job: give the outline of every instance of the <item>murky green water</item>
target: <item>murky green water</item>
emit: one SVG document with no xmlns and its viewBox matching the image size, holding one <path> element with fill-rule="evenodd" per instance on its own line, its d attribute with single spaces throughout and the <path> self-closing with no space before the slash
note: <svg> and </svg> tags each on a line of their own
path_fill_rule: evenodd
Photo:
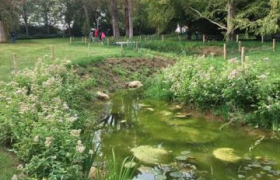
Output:
<svg viewBox="0 0 280 180">
<path fill-rule="evenodd" d="M 280 179 L 280 141 L 271 134 L 251 129 L 231 126 L 218 130 L 224 123 L 189 117 L 181 119 L 175 117 L 180 113 L 187 113 L 174 105 L 159 101 L 139 98 L 136 92 L 118 94 L 109 102 L 102 104 L 103 110 L 104 124 L 105 128 L 95 133 L 95 140 L 100 142 L 101 146 L 100 151 L 106 156 L 111 156 L 113 147 L 119 161 L 123 160 L 125 157 L 133 155 L 131 149 L 140 146 L 166 150 L 167 155 L 161 156 L 155 164 L 138 159 L 135 160 L 139 163 L 139 170 L 135 175 L 135 179 L 151 180 L 172 179 L 215 179 L 219 180 L 232 179 Z M 232 148 L 238 160 L 234 162 L 229 162 L 219 159 L 213 155 L 213 151 L 220 148 Z M 264 137 L 260 144 L 253 146 L 256 142 Z M 147 151 L 147 155 L 154 155 Z M 230 155 L 226 151 L 224 156 Z M 252 145 L 251 151 L 248 151 Z"/>
</svg>

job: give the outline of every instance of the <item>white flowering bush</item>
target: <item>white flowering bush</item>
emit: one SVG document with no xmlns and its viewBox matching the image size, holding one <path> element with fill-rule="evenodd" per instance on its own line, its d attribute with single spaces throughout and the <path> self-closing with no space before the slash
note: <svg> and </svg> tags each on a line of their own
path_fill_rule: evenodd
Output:
<svg viewBox="0 0 280 180">
<path fill-rule="evenodd" d="M 84 179 L 83 164 L 86 158 L 91 158 L 90 150 L 82 141 L 81 135 L 84 122 L 76 108 L 89 96 L 85 91 L 82 83 L 73 71 L 68 62 L 59 62 L 49 65 L 40 62 L 31 70 L 27 69 L 15 74 L 12 82 L 7 83 L 1 82 L 0 87 L 0 141 L 5 144 L 11 146 L 22 162 L 20 171 L 28 177 L 40 179 L 46 178 L 50 180 Z"/>
<path fill-rule="evenodd" d="M 258 125 L 266 127 L 278 127 L 278 123 L 280 126 L 280 77 L 273 71 L 274 67 L 270 67 L 269 62 L 249 60 L 245 66 L 240 65 L 235 59 L 223 64 L 216 62 L 214 63 L 208 59 L 201 57 L 192 57 L 178 62 L 173 66 L 166 69 L 159 75 L 156 81 L 152 81 L 151 89 L 148 90 L 148 94 L 152 95 L 161 94 L 167 95 L 172 98 L 178 101 L 184 102 L 189 105 L 195 106 L 205 110 L 210 109 L 224 108 L 228 110 L 228 112 L 243 112 L 243 120 L 252 125 Z"/>
</svg>

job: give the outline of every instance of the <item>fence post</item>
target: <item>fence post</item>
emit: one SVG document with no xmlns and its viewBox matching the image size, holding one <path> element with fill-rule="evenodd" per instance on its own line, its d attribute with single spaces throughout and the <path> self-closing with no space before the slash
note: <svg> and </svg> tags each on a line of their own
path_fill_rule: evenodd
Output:
<svg viewBox="0 0 280 180">
<path fill-rule="evenodd" d="M 227 46 L 225 42 L 224 44 L 224 60 L 228 59 L 227 58 Z"/>
<path fill-rule="evenodd" d="M 236 37 L 236 41 L 238 44 L 239 40 L 239 35 L 237 33 Z"/>
<path fill-rule="evenodd" d="M 88 56 L 90 56 L 90 49 L 91 45 L 92 44 L 88 43 Z"/>
<path fill-rule="evenodd" d="M 19 72 L 18 71 L 17 61 L 17 57 L 15 53 L 13 53 L 13 68 L 15 73 Z"/>
<path fill-rule="evenodd" d="M 273 39 L 273 52 L 277 51 L 276 50 L 276 39 Z"/>
<path fill-rule="evenodd" d="M 111 39 L 107 38 L 107 46 L 111 45 L 110 44 L 110 40 Z"/>
<path fill-rule="evenodd" d="M 52 44 L 50 47 L 50 51 L 52 59 L 53 62 L 55 60 L 54 47 Z"/>
<path fill-rule="evenodd" d="M 242 41 L 239 41 L 238 44 L 238 51 L 241 52 L 242 46 Z"/>
<path fill-rule="evenodd" d="M 206 37 L 207 36 L 203 35 L 203 43 L 207 42 L 206 41 Z"/>
<path fill-rule="evenodd" d="M 245 51 L 245 47 L 242 47 L 241 50 L 241 59 L 242 65 L 244 65 L 246 61 Z"/>
<path fill-rule="evenodd" d="M 139 46 L 138 41 L 136 41 L 136 52 L 138 52 Z"/>
<path fill-rule="evenodd" d="M 262 34 L 261 38 L 261 42 L 264 43 L 264 36 Z"/>
</svg>

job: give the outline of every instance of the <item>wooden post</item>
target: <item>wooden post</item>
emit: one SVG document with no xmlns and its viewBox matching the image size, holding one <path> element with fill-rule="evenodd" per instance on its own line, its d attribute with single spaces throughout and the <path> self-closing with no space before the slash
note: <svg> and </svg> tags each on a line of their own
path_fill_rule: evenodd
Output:
<svg viewBox="0 0 280 180">
<path fill-rule="evenodd" d="M 85 41 L 85 46 L 87 43 L 87 39 L 86 35 L 84 39 Z"/>
<path fill-rule="evenodd" d="M 90 49 L 91 45 L 92 44 L 88 43 L 88 56 L 90 56 Z"/>
<path fill-rule="evenodd" d="M 111 45 L 110 44 L 110 40 L 111 39 L 107 38 L 107 46 Z"/>
<path fill-rule="evenodd" d="M 122 55 L 124 51 L 123 47 L 123 43 L 121 43 L 121 51 Z"/>
<path fill-rule="evenodd" d="M 164 41 L 164 35 L 162 35 L 162 41 Z"/>
<path fill-rule="evenodd" d="M 136 52 L 138 52 L 139 46 L 139 44 L 137 40 L 136 42 Z"/>
<path fill-rule="evenodd" d="M 245 47 L 242 47 L 241 50 L 241 61 L 243 65 L 244 65 L 246 61 L 245 56 Z"/>
<path fill-rule="evenodd" d="M 262 34 L 261 38 L 261 42 L 264 43 L 264 36 Z"/>
<path fill-rule="evenodd" d="M 239 41 L 238 44 L 238 51 L 241 52 L 242 45 L 242 41 Z"/>
<path fill-rule="evenodd" d="M 227 58 L 227 46 L 225 42 L 224 44 L 224 60 L 228 59 Z"/>
<path fill-rule="evenodd" d="M 55 60 L 54 47 L 53 45 L 50 46 L 50 51 L 53 62 Z"/>
<path fill-rule="evenodd" d="M 17 57 L 15 53 L 13 53 L 13 69 L 16 74 L 18 71 L 17 61 Z"/>
<path fill-rule="evenodd" d="M 236 37 L 236 41 L 238 44 L 239 40 L 239 35 L 237 33 Z"/>
<path fill-rule="evenodd" d="M 203 36 L 203 43 L 207 42 L 206 41 L 206 38 L 204 34 Z"/>
<path fill-rule="evenodd" d="M 273 39 L 273 52 L 277 51 L 276 50 L 276 39 Z"/>
</svg>

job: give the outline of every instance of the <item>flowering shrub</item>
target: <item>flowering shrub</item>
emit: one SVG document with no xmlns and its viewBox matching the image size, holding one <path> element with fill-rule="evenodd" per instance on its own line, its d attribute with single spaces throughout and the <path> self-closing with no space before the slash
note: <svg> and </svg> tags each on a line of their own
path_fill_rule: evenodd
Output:
<svg viewBox="0 0 280 180">
<path fill-rule="evenodd" d="M 92 153 L 90 149 L 86 147 L 81 138 L 81 127 L 84 120 L 79 115 L 75 109 L 87 94 L 84 90 L 83 84 L 71 69 L 68 62 L 59 62 L 49 65 L 40 62 L 31 70 L 25 70 L 15 74 L 12 82 L 6 83 L 2 82 L 0 86 L 0 141 L 7 144 L 11 143 L 14 150 L 23 163 L 20 168 L 21 172 L 29 177 L 40 179 L 46 178 L 50 180 L 66 179 L 83 179 L 83 164 L 85 159 L 90 157 Z"/>
<path fill-rule="evenodd" d="M 173 66 L 166 69 L 159 76 L 148 91 L 151 94 L 161 93 L 163 91 L 174 99 L 203 109 L 215 109 L 225 107 L 230 112 L 244 112 L 243 120 L 252 125 L 258 125 L 266 127 L 277 127 L 280 122 L 280 79 L 275 72 L 273 72 L 274 67 L 270 67 L 263 61 L 249 61 L 246 66 L 242 66 L 236 61 L 230 61 L 224 65 L 212 62 L 208 59 L 198 57 L 181 60 Z"/>
</svg>

